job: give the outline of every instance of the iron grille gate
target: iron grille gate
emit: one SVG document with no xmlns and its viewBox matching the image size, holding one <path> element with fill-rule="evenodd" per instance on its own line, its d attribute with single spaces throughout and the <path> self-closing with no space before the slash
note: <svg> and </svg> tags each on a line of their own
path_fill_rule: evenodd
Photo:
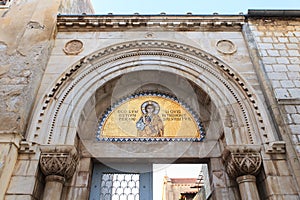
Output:
<svg viewBox="0 0 300 200">
<path fill-rule="evenodd" d="M 90 200 L 152 200 L 152 165 L 146 164 L 126 164 L 122 163 L 117 166 L 122 166 L 122 170 L 117 170 L 112 167 L 109 167 L 102 164 L 95 164 L 94 167 L 92 179 L 92 183 L 90 196 Z"/>
<path fill-rule="evenodd" d="M 139 174 L 131 174 L 111 173 L 103 173 L 102 175 L 100 191 L 100 199 L 107 200 L 139 200 Z"/>
</svg>

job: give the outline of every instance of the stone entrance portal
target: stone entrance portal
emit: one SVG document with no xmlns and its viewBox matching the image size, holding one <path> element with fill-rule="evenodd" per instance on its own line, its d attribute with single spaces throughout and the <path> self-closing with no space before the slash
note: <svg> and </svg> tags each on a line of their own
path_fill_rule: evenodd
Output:
<svg viewBox="0 0 300 200">
<path fill-rule="evenodd" d="M 36 105 L 32 115 L 27 137 L 28 143 L 24 142 L 24 153 L 28 153 L 35 161 L 36 169 L 42 169 L 34 187 L 43 191 L 43 199 L 103 199 L 123 196 L 145 200 L 152 200 L 152 164 L 163 163 L 207 163 L 212 191 L 210 199 L 219 200 L 259 199 L 265 196 L 267 189 L 272 184 L 270 174 L 274 177 L 278 177 L 266 169 L 275 157 L 288 165 L 284 160 L 284 143 L 278 142 L 264 100 L 244 38 L 241 32 L 244 21 L 240 16 L 225 18 L 226 24 L 222 33 L 212 27 L 214 23 L 207 23 L 206 17 L 197 19 L 206 24 L 206 31 L 200 27 L 182 32 L 173 27 L 166 29 L 160 24 L 152 30 L 139 29 L 126 32 L 122 27 L 113 27 L 105 32 L 89 33 L 90 22 L 80 23 L 86 27 L 85 31 L 75 33 L 66 32 L 68 25 L 75 30 L 80 26 L 73 26 L 75 22 L 66 23 L 73 16 L 59 18 L 57 39 L 44 76 Z M 186 18 L 175 18 L 187 24 L 193 23 Z M 58 60 L 63 60 L 62 65 L 57 64 Z M 216 31 L 207 32 L 211 28 Z M 287 180 L 293 179 L 288 175 Z"/>
<path fill-rule="evenodd" d="M 239 199 L 235 182 L 227 181 L 227 172 L 233 180 L 237 178 L 241 189 L 251 186 L 253 196 L 258 194 L 254 178 L 246 179 L 250 175 L 256 175 L 261 164 L 261 160 L 255 161 L 256 157 L 260 160 L 260 149 L 254 145 L 262 140 L 260 134 L 267 132 L 265 124 L 260 121 L 263 114 L 258 107 L 259 103 L 250 92 L 252 88 L 247 88 L 246 84 L 240 76 L 220 61 L 208 62 L 208 57 L 201 51 L 189 46 L 183 51 L 179 48 L 180 44 L 171 43 L 167 45 L 158 41 L 136 41 L 134 45 L 120 44 L 121 48 L 111 47 L 112 51 L 117 52 L 107 54 L 101 50 L 94 55 L 102 54 L 101 58 L 94 60 L 94 56 L 87 57 L 83 63 L 74 65 L 66 78 L 62 79 L 61 85 L 49 94 L 48 98 L 57 97 L 55 102 L 47 100 L 40 121 L 50 121 L 36 131 L 32 138 L 48 144 L 71 144 L 79 142 L 77 149 L 81 153 L 80 157 L 92 158 L 105 164 L 122 162 L 157 163 L 172 163 L 182 159 L 191 162 L 208 162 L 214 191 L 212 197 L 218 199 L 225 195 L 227 199 Z M 123 163 L 110 168 L 123 173 Z M 101 176 L 99 175 L 94 187 L 101 188 Z M 96 163 L 90 161 L 94 169 L 93 177 L 99 168 Z M 38 130 L 47 130 L 48 135 L 40 135 Z M 151 200 L 151 196 L 146 196 L 145 200 Z M 155 135 L 151 136 L 152 130 L 156 130 Z M 102 191 L 98 189 L 98 193 L 91 193 L 100 195 Z M 54 111 L 47 114 L 48 108 Z M 249 91 L 245 99 L 245 91 Z M 73 77 L 70 83 L 68 77 Z M 142 130 L 147 130 L 142 135 Z M 148 112 L 153 113 L 151 117 Z"/>
</svg>

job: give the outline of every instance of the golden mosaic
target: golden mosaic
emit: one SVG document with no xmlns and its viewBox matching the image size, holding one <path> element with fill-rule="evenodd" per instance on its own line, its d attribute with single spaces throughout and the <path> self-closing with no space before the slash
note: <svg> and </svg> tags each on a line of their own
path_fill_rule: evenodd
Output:
<svg viewBox="0 0 300 200">
<path fill-rule="evenodd" d="M 182 103 L 175 98 L 160 94 L 141 94 L 139 95 L 134 95 L 123 100 L 118 104 L 116 105 L 103 116 L 100 122 L 97 138 L 102 140 L 106 138 L 117 138 L 115 139 L 126 138 L 169 138 L 194 139 L 199 140 L 204 137 L 203 129 L 197 116 L 193 113 Z"/>
</svg>

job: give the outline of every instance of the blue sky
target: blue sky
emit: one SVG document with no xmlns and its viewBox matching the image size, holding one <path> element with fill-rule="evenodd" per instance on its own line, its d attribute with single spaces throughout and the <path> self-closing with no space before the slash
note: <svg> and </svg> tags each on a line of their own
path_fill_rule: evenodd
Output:
<svg viewBox="0 0 300 200">
<path fill-rule="evenodd" d="M 94 6 L 96 14 L 105 14 L 109 13 L 118 14 L 132 14 L 137 12 L 141 14 L 158 14 L 162 12 L 169 14 L 186 14 L 187 12 L 191 12 L 194 14 L 211 14 L 215 12 L 222 14 L 239 14 L 240 12 L 247 13 L 248 9 L 300 9 L 300 0 L 91 0 Z"/>
</svg>

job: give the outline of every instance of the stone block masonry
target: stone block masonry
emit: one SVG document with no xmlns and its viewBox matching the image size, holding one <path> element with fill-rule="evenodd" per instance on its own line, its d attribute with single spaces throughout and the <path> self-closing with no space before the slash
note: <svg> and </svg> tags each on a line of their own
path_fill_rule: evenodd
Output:
<svg viewBox="0 0 300 200">
<path fill-rule="evenodd" d="M 300 34 L 299 30 L 300 24 L 299 20 L 297 21 L 284 21 L 278 19 L 266 22 L 260 20 L 252 22 L 251 27 L 256 36 L 255 38 L 259 48 L 260 53 L 262 57 L 264 64 L 266 64 L 274 70 L 266 72 L 271 80 L 281 80 L 281 81 L 289 79 L 293 82 L 293 84 L 284 82 L 283 81 L 281 86 L 275 85 L 274 89 L 278 88 L 287 90 L 289 94 L 285 97 L 286 99 L 293 98 L 300 98 L 300 88 L 298 83 L 300 79 Z M 279 100 L 283 97 L 275 93 L 276 96 Z"/>
<path fill-rule="evenodd" d="M 271 83 L 276 100 L 280 105 L 280 109 L 284 117 L 284 122 L 289 129 L 291 142 L 299 159 L 300 157 L 300 83 L 300 23 L 299 19 L 290 20 L 290 21 L 278 19 L 271 19 L 269 20 L 254 20 L 249 23 L 252 32 L 255 38 L 255 41 L 259 49 L 259 53 L 265 66 L 265 71 Z"/>
<path fill-rule="evenodd" d="M 300 24 L 299 20 L 297 21 L 289 21 L 276 19 L 268 21 L 259 20 L 251 22 L 250 27 L 254 33 L 256 42 L 259 48 L 260 54 L 264 63 L 267 67 L 266 68 L 267 74 L 269 78 L 273 83 L 274 93 L 277 99 L 291 99 L 300 98 L 300 89 L 299 85 L 300 77 L 300 34 L 299 30 Z M 280 84 L 275 84 L 277 83 L 273 81 L 279 81 Z"/>
<path fill-rule="evenodd" d="M 283 117 L 283 122 L 277 119 L 281 117 L 274 117 L 277 122 L 280 131 L 282 135 L 281 136 L 286 143 L 286 147 L 288 156 L 291 161 L 290 165 L 295 172 L 297 182 L 299 183 L 300 179 L 299 173 L 299 167 L 298 163 L 300 158 L 300 82 L 300 23 L 299 18 L 296 18 L 289 20 L 277 17 L 269 17 L 271 18 L 257 19 L 253 19 L 249 21 L 249 26 L 258 48 L 259 54 L 264 67 L 263 68 L 267 77 L 270 80 L 263 80 L 271 85 L 272 90 L 270 96 L 275 99 L 275 104 L 271 103 L 272 110 L 273 109 L 278 106 L 280 112 L 275 112 Z"/>
</svg>

